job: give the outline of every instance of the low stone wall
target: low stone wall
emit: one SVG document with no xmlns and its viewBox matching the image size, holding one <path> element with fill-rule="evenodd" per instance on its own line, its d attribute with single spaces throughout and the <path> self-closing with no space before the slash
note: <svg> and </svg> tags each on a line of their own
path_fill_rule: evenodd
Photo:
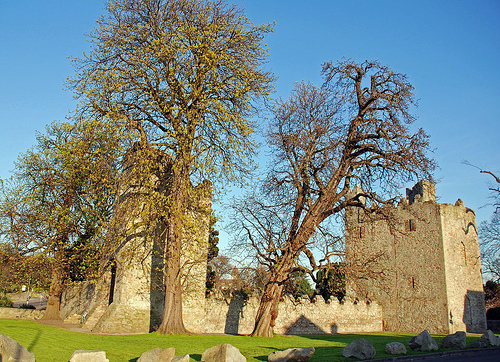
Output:
<svg viewBox="0 0 500 362">
<path fill-rule="evenodd" d="M 339 333 L 378 332 L 383 330 L 381 306 L 376 303 L 367 304 L 363 302 L 355 304 L 351 299 L 341 304 L 334 298 L 326 304 L 321 296 L 316 297 L 312 303 L 308 297 L 297 299 L 285 296 L 279 307 L 279 312 L 273 332 L 280 334 L 322 334 Z M 123 303 L 119 304 L 114 302 L 108 306 L 105 299 L 100 298 L 100 303 L 88 304 L 88 298 L 93 299 L 88 285 L 82 284 L 71 291 L 67 291 L 61 305 L 61 314 L 65 320 L 69 322 L 78 323 L 86 311 L 84 326 L 96 332 L 117 333 L 148 333 L 150 329 L 150 316 L 149 304 L 141 308 Z M 187 329 L 194 333 L 201 333 L 251 334 L 260 300 L 257 296 L 246 299 L 239 295 L 225 296 L 220 294 L 204 298 L 201 302 L 197 299 L 183 298 L 183 320 Z M 114 318 L 106 318 L 109 313 Z"/>
<path fill-rule="evenodd" d="M 380 306 L 375 303 L 368 304 L 363 303 L 355 304 L 351 302 L 339 303 L 336 299 L 328 303 L 324 302 L 323 298 L 318 297 L 312 302 L 307 298 L 294 299 L 286 296 L 280 304 L 278 317 L 273 331 L 278 334 L 321 334 L 367 332 L 378 332 L 383 330 L 382 321 L 382 311 Z M 212 297 L 206 300 L 206 311 L 203 323 L 196 323 L 188 318 L 184 321 L 189 330 L 197 333 L 251 334 L 254 326 L 255 317 L 259 304 L 259 298 L 252 297 L 246 300 L 238 297 L 228 299 Z"/>
<path fill-rule="evenodd" d="M 21 319 L 36 320 L 42 318 L 45 312 L 46 311 L 40 310 L 27 309 L 13 308 L 0 308 L 0 319 Z"/>
</svg>

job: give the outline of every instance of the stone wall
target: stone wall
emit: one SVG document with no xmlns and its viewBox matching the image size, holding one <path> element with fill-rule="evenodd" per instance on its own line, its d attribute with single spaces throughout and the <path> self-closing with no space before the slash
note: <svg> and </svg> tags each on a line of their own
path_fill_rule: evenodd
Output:
<svg viewBox="0 0 500 362">
<path fill-rule="evenodd" d="M 370 304 L 362 303 L 356 303 L 352 300 L 341 303 L 334 297 L 327 304 L 320 295 L 311 302 L 307 297 L 296 299 L 285 296 L 279 306 L 279 314 L 273 331 L 278 334 L 316 334 L 378 332 L 383 331 L 382 322 L 382 308 L 375 302 Z M 185 327 L 192 333 L 250 334 L 252 332 L 259 303 L 259 298 L 255 297 L 245 298 L 238 296 L 225 298 L 221 295 L 216 296 L 212 295 L 203 302 L 203 312 L 199 314 L 199 308 L 195 309 L 194 314 L 184 303 L 183 316 Z M 131 309 L 123 308 L 118 313 L 115 308 L 118 304 L 113 303 L 101 312 L 101 318 L 93 321 L 94 327 L 88 316 L 83 325 L 97 333 L 105 328 L 107 333 L 149 333 L 149 315 L 144 313 L 143 309 Z M 76 313 L 69 313 L 69 306 L 65 305 L 67 320 L 77 324 L 83 316 Z M 66 293 L 75 294 L 86 286 L 74 286 L 74 291 Z M 111 320 L 107 315 L 116 316 Z M 84 300 L 82 304 L 91 305 Z"/>
<path fill-rule="evenodd" d="M 45 312 L 44 310 L 23 309 L 17 308 L 6 308 L 0 307 L 0 319 L 20 319 L 37 320 L 42 318 Z"/>
<path fill-rule="evenodd" d="M 487 328 L 486 324 L 484 295 L 481 272 L 480 254 L 476 226 L 475 214 L 472 210 L 465 207 L 462 201 L 458 200 L 455 205 L 447 204 L 439 204 L 443 239 L 448 311 L 450 327 L 450 333 L 457 331 L 465 331 L 475 333 L 482 333 Z"/>
<path fill-rule="evenodd" d="M 322 297 L 316 297 L 313 303 L 307 298 L 295 299 L 285 296 L 279 307 L 279 311 L 274 330 L 276 334 L 320 334 L 367 332 L 377 332 L 382 331 L 382 310 L 377 303 L 366 304 L 362 303 L 355 304 L 351 301 L 341 304 L 335 299 L 326 304 Z M 246 299 L 236 297 L 229 299 L 212 297 L 207 300 L 205 317 L 202 323 L 198 323 L 202 328 L 197 332 L 206 333 L 248 334 L 252 332 L 260 299 L 253 297 Z"/>
</svg>

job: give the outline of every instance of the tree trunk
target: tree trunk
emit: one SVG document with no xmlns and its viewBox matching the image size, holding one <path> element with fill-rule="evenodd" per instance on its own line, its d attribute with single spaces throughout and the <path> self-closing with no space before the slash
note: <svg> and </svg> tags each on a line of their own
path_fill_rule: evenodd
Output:
<svg viewBox="0 0 500 362">
<path fill-rule="evenodd" d="M 169 223 L 167 236 L 165 266 L 165 276 L 164 280 L 165 288 L 165 301 L 162 322 L 157 331 L 162 334 L 177 334 L 188 333 L 183 323 L 182 310 L 182 288 L 180 276 L 180 256 L 182 245 L 181 236 L 173 237 L 168 235 L 176 234 L 174 222 Z"/>
<path fill-rule="evenodd" d="M 57 257 L 60 253 L 56 251 L 56 256 L 52 270 L 51 275 L 51 283 L 49 292 L 49 296 L 46 308 L 45 313 L 42 319 L 47 320 L 62 320 L 59 310 L 60 306 L 60 298 L 62 294 L 63 287 L 64 271 L 62 265 L 62 261 Z"/>
<path fill-rule="evenodd" d="M 167 221 L 167 229 L 165 247 L 165 275 L 164 279 L 165 293 L 165 300 L 162 321 L 157 331 L 162 334 L 177 334 L 188 333 L 183 323 L 182 308 L 182 299 L 181 266 L 180 259 L 182 251 L 183 223 L 182 221 L 186 213 L 186 200 L 187 188 L 190 187 L 188 167 L 182 167 L 183 162 L 179 162 L 179 165 L 174 166 L 173 173 L 169 187 L 170 197 L 171 203 Z"/>
<path fill-rule="evenodd" d="M 273 328 L 275 325 L 275 321 L 278 316 L 278 306 L 282 295 L 283 285 L 279 285 L 278 283 L 271 283 L 271 282 L 266 285 L 265 290 L 261 299 L 256 317 L 254 329 L 251 335 L 254 336 L 273 337 Z"/>
</svg>

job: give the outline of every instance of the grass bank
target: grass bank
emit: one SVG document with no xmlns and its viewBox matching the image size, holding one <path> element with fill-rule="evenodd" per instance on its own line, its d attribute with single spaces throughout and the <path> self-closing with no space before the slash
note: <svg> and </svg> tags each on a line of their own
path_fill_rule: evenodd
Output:
<svg viewBox="0 0 500 362">
<path fill-rule="evenodd" d="M 392 333 L 347 334 L 325 335 L 281 336 L 270 338 L 224 335 L 178 335 L 164 336 L 154 333 L 143 335 L 99 335 L 74 332 L 50 325 L 44 325 L 33 321 L 0 319 L 0 333 L 13 338 L 35 355 L 37 362 L 47 362 L 68 361 L 73 352 L 78 349 L 91 350 L 105 350 L 107 358 L 112 362 L 135 361 L 145 351 L 159 347 L 163 349 L 170 347 L 176 347 L 176 355 L 190 354 L 191 361 L 201 361 L 201 356 L 204 350 L 213 346 L 225 343 L 229 343 L 238 348 L 248 361 L 267 361 L 267 356 L 274 351 L 297 347 L 316 347 L 316 352 L 310 361 L 347 361 L 341 355 L 342 348 L 355 339 L 363 337 L 373 343 L 377 351 L 376 358 L 389 357 L 385 352 L 385 344 L 390 342 L 397 341 L 406 345 L 414 334 Z M 468 336 L 468 344 L 476 341 L 479 335 Z M 439 346 L 444 336 L 433 335 Z M 411 351 L 408 347 L 408 354 L 419 354 Z"/>
</svg>

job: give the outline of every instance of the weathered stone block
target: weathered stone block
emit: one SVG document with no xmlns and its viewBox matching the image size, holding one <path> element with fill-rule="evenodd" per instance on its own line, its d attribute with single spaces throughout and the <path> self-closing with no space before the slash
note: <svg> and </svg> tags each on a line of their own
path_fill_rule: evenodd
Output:
<svg viewBox="0 0 500 362">
<path fill-rule="evenodd" d="M 268 356 L 268 362 L 304 362 L 309 361 L 315 352 L 314 346 L 309 348 L 293 348 L 281 351 L 276 351 L 272 353 Z"/>
<path fill-rule="evenodd" d="M 389 354 L 393 355 L 397 354 L 401 355 L 402 353 L 403 355 L 407 353 L 407 351 L 405 345 L 399 342 L 391 342 L 386 344 L 385 349 L 386 353 Z"/>
<path fill-rule="evenodd" d="M 361 338 L 353 341 L 342 350 L 342 356 L 347 357 L 347 358 L 352 357 L 357 358 L 361 360 L 371 359 L 375 357 L 376 351 L 374 347 L 370 342 L 363 338 Z"/>
<path fill-rule="evenodd" d="M 106 352 L 104 351 L 94 351 L 80 350 L 76 350 L 70 358 L 69 362 L 109 362 L 109 359 L 106 358 Z"/>
<path fill-rule="evenodd" d="M 242 355 L 238 349 L 230 344 L 223 344 L 221 345 L 215 346 L 208 349 L 203 352 L 201 360 L 203 362 L 246 362 L 246 358 Z"/>
<path fill-rule="evenodd" d="M 156 348 L 142 353 L 137 362 L 169 362 L 174 361 L 175 355 L 175 348 L 171 347 L 173 348 L 168 348 L 164 350 L 160 348 Z"/>
<path fill-rule="evenodd" d="M 21 346 L 18 342 L 11 338 L 7 336 L 0 334 L 0 361 L 25 362 L 35 362 L 35 358 L 34 354 L 30 353 L 25 347 Z"/>
<path fill-rule="evenodd" d="M 489 330 L 481 336 L 478 340 L 477 342 L 484 343 L 486 344 L 486 347 L 500 347 L 500 338 L 494 334 L 491 330 Z"/>
<path fill-rule="evenodd" d="M 443 339 L 441 344 L 441 348 L 458 349 L 464 349 L 467 347 L 466 340 L 466 333 L 462 331 L 460 331 L 453 334 L 448 335 Z"/>
<path fill-rule="evenodd" d="M 417 336 L 413 337 L 408 343 L 409 347 L 413 350 L 420 351 L 435 351 L 439 349 L 437 344 L 433 338 L 432 338 L 427 330 L 425 330 Z"/>
<path fill-rule="evenodd" d="M 189 362 L 190 360 L 190 358 L 189 354 L 185 354 L 187 355 L 180 356 L 176 356 L 170 361 L 175 362 Z"/>
</svg>

